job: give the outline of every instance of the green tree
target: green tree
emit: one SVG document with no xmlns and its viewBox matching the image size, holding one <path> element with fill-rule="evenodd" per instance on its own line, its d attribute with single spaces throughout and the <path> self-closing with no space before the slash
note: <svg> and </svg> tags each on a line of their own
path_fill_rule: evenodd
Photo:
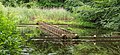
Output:
<svg viewBox="0 0 120 55">
<path fill-rule="evenodd" d="M 86 23 L 86 21 L 89 22 L 93 23 L 97 25 L 97 27 L 101 27 L 108 28 L 118 31 L 120 31 L 119 29 L 120 27 L 120 18 L 119 20 L 120 16 L 120 8 L 119 4 L 120 6 L 119 2 L 120 2 L 119 0 L 83 0 L 85 1 L 81 0 L 74 0 L 76 1 L 71 0 L 67 0 L 66 3 L 66 7 L 70 9 L 70 11 L 72 11 L 76 18 L 76 19 L 85 21 Z"/>
</svg>

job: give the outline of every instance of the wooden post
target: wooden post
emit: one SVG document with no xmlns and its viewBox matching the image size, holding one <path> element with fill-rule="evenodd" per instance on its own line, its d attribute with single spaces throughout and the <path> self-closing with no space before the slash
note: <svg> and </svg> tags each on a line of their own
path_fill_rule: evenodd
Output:
<svg viewBox="0 0 120 55">
<path fill-rule="evenodd" d="M 94 39 L 96 39 L 96 35 L 94 35 Z M 95 45 L 96 45 L 95 41 L 94 44 Z"/>
</svg>

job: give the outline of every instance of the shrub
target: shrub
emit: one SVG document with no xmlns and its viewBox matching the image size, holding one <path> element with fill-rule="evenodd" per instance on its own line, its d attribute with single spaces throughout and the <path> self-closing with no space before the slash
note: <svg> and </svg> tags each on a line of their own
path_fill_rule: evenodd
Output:
<svg viewBox="0 0 120 55">
<path fill-rule="evenodd" d="M 20 52 L 21 48 L 19 47 L 21 44 L 21 42 L 22 38 L 20 37 L 18 32 L 16 32 L 16 30 L 15 23 L 10 20 L 10 18 L 6 17 L 3 13 L 1 9 L 0 11 L 0 54 L 3 55 L 8 55 L 8 54 L 12 55 L 16 55 L 20 54 Z M 0 8 L 4 9 L 4 8 L 1 4 L 0 2 Z"/>
</svg>

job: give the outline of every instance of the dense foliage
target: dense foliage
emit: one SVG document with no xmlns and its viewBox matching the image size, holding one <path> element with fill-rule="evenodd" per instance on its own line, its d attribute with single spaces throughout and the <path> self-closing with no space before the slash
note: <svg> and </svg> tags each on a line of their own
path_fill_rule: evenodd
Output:
<svg viewBox="0 0 120 55">
<path fill-rule="evenodd" d="M 65 1 L 66 0 L 1 0 L 2 3 L 6 6 L 15 6 L 13 7 L 21 6 L 34 7 L 44 8 L 47 7 L 47 8 L 50 7 L 62 7 Z"/>
<path fill-rule="evenodd" d="M 74 13 L 76 18 L 81 21 L 81 20 L 93 23 L 100 27 L 109 28 L 119 31 L 120 25 L 119 26 L 120 22 L 119 23 L 120 18 L 119 20 L 120 14 L 120 8 L 119 3 L 120 1 L 118 0 L 87 0 L 81 1 L 83 0 L 79 1 L 81 0 L 73 0 L 75 1 L 71 0 L 67 0 L 66 3 L 67 7 L 70 11 Z"/>
<path fill-rule="evenodd" d="M 15 23 L 10 20 L 10 18 L 6 17 L 4 14 L 2 10 L 4 10 L 4 6 L 2 6 L 1 2 L 0 5 L 0 55 L 8 55 L 8 54 L 12 55 L 16 55 L 20 54 L 21 48 L 20 49 L 21 43 L 21 39 L 22 41 L 21 37 L 20 37 L 18 32 L 16 32 L 16 30 Z"/>
</svg>

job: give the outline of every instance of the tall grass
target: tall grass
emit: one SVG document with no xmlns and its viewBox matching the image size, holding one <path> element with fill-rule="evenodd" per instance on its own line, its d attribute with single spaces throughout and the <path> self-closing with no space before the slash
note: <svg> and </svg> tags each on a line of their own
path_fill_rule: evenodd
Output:
<svg viewBox="0 0 120 55">
<path fill-rule="evenodd" d="M 44 9 L 32 8 L 28 8 L 30 9 L 23 7 L 15 7 L 17 8 L 11 7 L 6 7 L 4 11 L 5 11 L 6 15 L 7 15 L 13 18 L 13 21 L 14 19 L 16 23 L 34 23 L 33 20 L 35 20 L 39 21 L 39 19 L 43 19 L 50 20 L 48 19 L 57 20 L 68 20 L 73 18 L 71 14 L 71 13 L 68 12 L 62 8 L 56 8 L 48 9 Z"/>
</svg>

